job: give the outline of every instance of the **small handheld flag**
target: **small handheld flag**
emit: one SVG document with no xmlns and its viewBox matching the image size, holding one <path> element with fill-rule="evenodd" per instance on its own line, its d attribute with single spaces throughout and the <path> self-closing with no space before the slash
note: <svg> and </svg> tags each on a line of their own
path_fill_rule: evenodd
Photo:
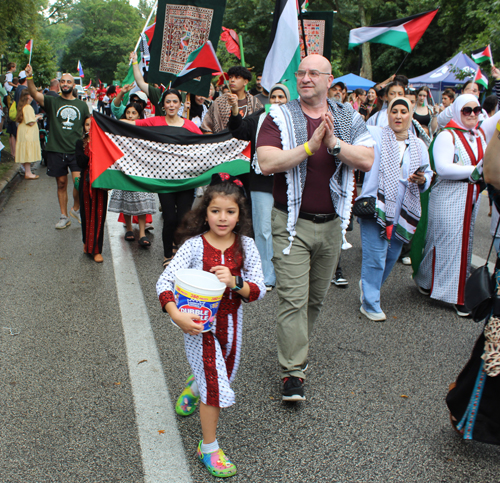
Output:
<svg viewBox="0 0 500 483">
<path fill-rule="evenodd" d="M 475 63 L 479 64 L 485 61 L 490 61 L 490 64 L 493 65 L 493 61 L 492 56 L 490 45 L 488 45 L 484 48 L 478 49 L 471 52 L 471 56 Z"/>
<path fill-rule="evenodd" d="M 473 80 L 473 82 L 483 86 L 483 87 L 487 89 L 488 87 L 488 81 L 487 77 L 483 75 L 480 68 L 478 68 L 478 69 Z"/>
<path fill-rule="evenodd" d="M 184 67 L 177 75 L 176 79 L 172 83 L 171 87 L 176 87 L 188 81 L 204 75 L 210 75 L 216 72 L 222 72 L 222 68 L 218 60 L 211 41 L 208 41 L 190 54 Z"/>
<path fill-rule="evenodd" d="M 77 70 L 78 68 L 79 75 L 82 79 L 84 77 L 84 73 L 83 70 L 80 60 L 78 62 Z"/>
<path fill-rule="evenodd" d="M 33 39 L 31 39 L 25 44 L 24 49 L 24 53 L 29 54 L 29 62 L 27 63 L 31 64 L 31 58 L 33 47 Z"/>
<path fill-rule="evenodd" d="M 237 35 L 235 31 L 224 27 L 222 27 L 223 31 L 221 34 L 220 39 L 223 43 L 224 41 L 228 52 L 234 54 L 237 58 L 241 60 L 241 55 L 238 35 Z"/>
</svg>

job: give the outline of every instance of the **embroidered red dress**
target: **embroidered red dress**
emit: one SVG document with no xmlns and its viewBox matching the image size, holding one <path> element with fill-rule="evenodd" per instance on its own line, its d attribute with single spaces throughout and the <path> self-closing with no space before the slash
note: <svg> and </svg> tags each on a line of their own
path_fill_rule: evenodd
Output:
<svg viewBox="0 0 500 483">
<path fill-rule="evenodd" d="M 178 270 L 187 268 L 208 271 L 213 267 L 219 265 L 227 266 L 234 276 L 239 275 L 250 285 L 250 295 L 248 299 L 244 299 L 237 293 L 227 288 L 223 296 L 217 314 L 215 323 L 211 331 L 194 336 L 188 334 L 184 334 L 186 354 L 199 389 L 202 402 L 208 405 L 218 407 L 227 407 L 234 404 L 235 396 L 230 384 L 234 381 L 239 364 L 241 351 L 243 314 L 242 301 L 249 302 L 262 299 L 266 292 L 259 253 L 252 239 L 244 236 L 240 238 L 245 258 L 235 252 L 235 243 L 223 253 L 209 244 L 201 234 L 188 240 L 180 247 L 175 257 L 159 278 L 156 288 L 163 310 L 168 302 L 175 302 L 174 293 L 175 274 Z"/>
</svg>

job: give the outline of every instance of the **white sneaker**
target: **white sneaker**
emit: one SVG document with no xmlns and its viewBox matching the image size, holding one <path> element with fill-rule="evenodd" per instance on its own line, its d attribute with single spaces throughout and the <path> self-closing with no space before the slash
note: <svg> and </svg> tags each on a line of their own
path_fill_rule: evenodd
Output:
<svg viewBox="0 0 500 483">
<path fill-rule="evenodd" d="M 369 319 L 373 321 L 379 322 L 384 321 L 386 320 L 386 316 L 384 312 L 374 313 L 368 312 L 361 306 L 359 311 Z"/>
<path fill-rule="evenodd" d="M 74 210 L 72 207 L 70 211 L 70 216 L 74 217 L 81 225 L 81 223 L 80 209 L 78 210 Z"/>
<path fill-rule="evenodd" d="M 403 265 L 411 265 L 411 258 L 409 257 L 403 257 L 402 260 Z"/>
<path fill-rule="evenodd" d="M 58 229 L 63 229 L 71 225 L 71 222 L 68 216 L 61 215 L 59 222 L 55 225 L 55 228 Z"/>
</svg>

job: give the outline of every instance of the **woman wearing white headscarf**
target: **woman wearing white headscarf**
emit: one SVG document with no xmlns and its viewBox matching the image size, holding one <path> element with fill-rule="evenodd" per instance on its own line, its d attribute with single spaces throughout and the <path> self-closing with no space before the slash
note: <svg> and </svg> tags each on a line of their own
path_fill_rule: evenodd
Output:
<svg viewBox="0 0 500 483">
<path fill-rule="evenodd" d="M 476 129 L 481 108 L 475 95 L 465 94 L 458 97 L 452 106 L 453 118 L 436 138 L 431 148 L 433 168 L 437 174 L 429 199 L 427 231 L 425 241 L 425 246 L 419 267 L 415 267 L 415 280 L 421 293 L 431 297 L 454 305 L 458 316 L 469 316 L 464 304 L 465 283 L 470 271 L 474 226 L 479 207 L 479 195 L 484 187 L 482 172 L 483 157 L 487 143 L 494 133 L 499 116 L 495 115 L 483 122 L 480 128 Z M 418 249 L 414 244 L 413 250 Z"/>
<path fill-rule="evenodd" d="M 427 149 L 424 143 L 411 132 L 412 110 L 410 101 L 403 97 L 398 97 L 390 101 L 387 111 L 388 125 L 384 127 L 367 126 L 376 143 L 374 163 L 371 170 L 365 174 L 362 190 L 359 198 L 375 198 L 375 217 L 368 219 L 360 219 L 362 248 L 362 265 L 360 286 L 362 303 L 360 310 L 369 320 L 382 321 L 387 318 L 380 306 L 380 290 L 399 257 L 403 244 L 410 242 L 420 217 L 420 193 L 429 188 L 432 177 Z M 423 171 L 417 173 L 420 167 Z"/>
</svg>

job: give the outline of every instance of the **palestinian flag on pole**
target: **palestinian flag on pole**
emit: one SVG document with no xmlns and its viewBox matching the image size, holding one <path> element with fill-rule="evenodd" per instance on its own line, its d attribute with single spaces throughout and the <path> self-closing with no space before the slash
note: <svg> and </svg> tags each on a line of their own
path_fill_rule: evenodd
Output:
<svg viewBox="0 0 500 483">
<path fill-rule="evenodd" d="M 296 87 L 295 73 L 297 70 L 301 60 L 299 38 L 297 7 L 297 0 L 276 0 L 274 15 L 268 54 L 265 61 L 262 78 L 262 86 L 269 92 L 273 85 L 280 82 L 286 85 L 290 92 L 291 99 L 296 99 L 298 95 Z"/>
<path fill-rule="evenodd" d="M 176 78 L 172 83 L 171 87 L 174 88 L 190 80 L 206 75 L 211 75 L 214 73 L 221 73 L 223 70 L 218 60 L 214 49 L 210 40 L 208 41 L 190 54 L 184 67 L 179 73 Z"/>
<path fill-rule="evenodd" d="M 484 48 L 478 49 L 471 52 L 471 56 L 475 63 L 479 64 L 485 61 L 489 61 L 492 65 L 493 64 L 492 55 L 490 47 L 490 45 L 489 45 Z"/>
<path fill-rule="evenodd" d="M 116 189 L 147 192 L 166 193 L 190 189 L 209 184 L 212 174 L 219 172 L 226 172 L 234 176 L 248 173 L 250 169 L 250 142 L 238 140 L 226 131 L 212 135 L 199 135 L 177 127 L 140 127 L 113 119 L 95 111 L 90 133 L 90 180 L 93 188 Z"/>
<path fill-rule="evenodd" d="M 25 44 L 24 49 L 24 53 L 26 54 L 30 54 L 32 53 L 33 45 L 33 39 L 31 39 Z"/>
<path fill-rule="evenodd" d="M 487 77 L 483 75 L 480 68 L 479 67 L 475 75 L 473 82 L 478 83 L 476 84 L 482 85 L 486 90 L 488 87 L 488 81 Z"/>
<path fill-rule="evenodd" d="M 401 19 L 386 22 L 367 27 L 363 27 L 351 30 L 349 34 L 349 50 L 366 42 L 386 44 L 399 48 L 407 52 L 411 52 L 425 32 L 431 22 L 438 11 L 438 9 L 437 9 Z"/>
</svg>

